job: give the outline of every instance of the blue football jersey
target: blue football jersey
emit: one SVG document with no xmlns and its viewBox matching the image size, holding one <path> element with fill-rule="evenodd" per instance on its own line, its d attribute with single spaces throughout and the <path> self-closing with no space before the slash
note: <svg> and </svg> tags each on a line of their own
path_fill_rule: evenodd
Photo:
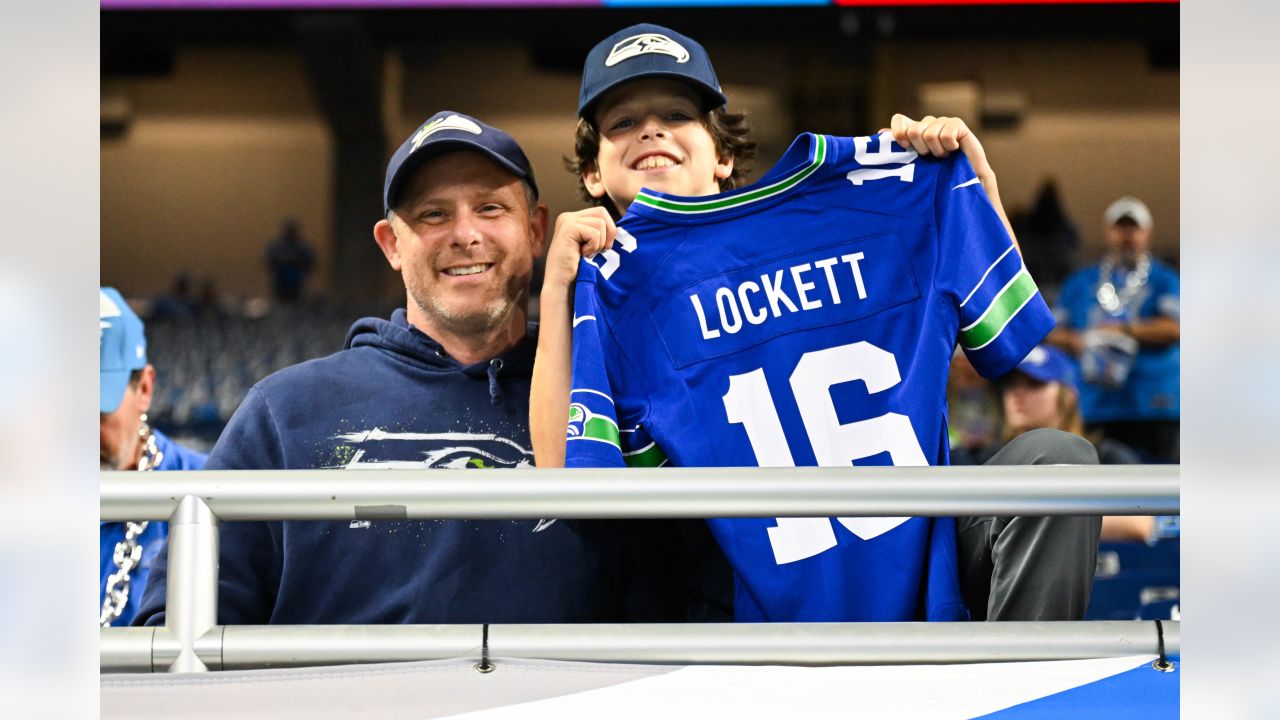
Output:
<svg viewBox="0 0 1280 720">
<path fill-rule="evenodd" d="M 950 358 L 958 342 L 980 373 L 992 378 L 1008 372 L 1053 327 L 1053 318 L 969 164 L 961 154 L 940 161 L 900 148 L 887 133 L 874 137 L 848 138 L 806 134 L 797 138 L 772 171 L 752 186 L 708 197 L 684 198 L 643 190 L 621 220 L 615 246 L 581 265 L 575 296 L 572 394 L 566 453 L 567 466 L 820 466 L 945 464 L 948 459 L 945 394 Z M 708 519 L 735 572 L 737 618 L 746 621 L 951 620 L 967 617 L 958 590 L 954 521 L 950 518 L 844 518 Z"/>
</svg>

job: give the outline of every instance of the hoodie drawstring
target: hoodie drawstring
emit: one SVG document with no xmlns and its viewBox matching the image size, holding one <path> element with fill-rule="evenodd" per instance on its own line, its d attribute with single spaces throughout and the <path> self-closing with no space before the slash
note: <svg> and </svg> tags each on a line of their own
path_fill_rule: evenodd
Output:
<svg viewBox="0 0 1280 720">
<path fill-rule="evenodd" d="M 487 370 L 489 385 L 489 391 L 491 399 L 491 404 L 496 405 L 502 402 L 502 394 L 498 382 L 498 373 L 503 367 L 503 361 L 499 358 L 493 358 L 489 363 Z"/>
</svg>

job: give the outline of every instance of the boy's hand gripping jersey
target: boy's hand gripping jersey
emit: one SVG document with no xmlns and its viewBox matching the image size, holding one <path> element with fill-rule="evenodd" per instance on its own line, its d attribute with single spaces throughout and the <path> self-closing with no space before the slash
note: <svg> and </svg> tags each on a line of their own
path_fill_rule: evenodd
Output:
<svg viewBox="0 0 1280 720">
<path fill-rule="evenodd" d="M 945 395 L 950 360 L 957 340 L 980 373 L 993 378 L 1008 372 L 1054 326 L 1052 317 L 967 160 L 959 154 L 940 161 L 899 148 L 888 133 L 876 137 L 844 138 L 807 134 L 796 139 L 775 168 L 753 186 L 709 197 L 683 198 L 643 190 L 620 223 L 616 246 L 581 266 L 575 297 L 572 392 L 566 463 L 569 467 L 651 466 L 927 465 L 948 462 Z M 966 617 L 958 590 L 953 519 L 947 518 L 781 518 L 708 520 L 736 574 L 736 612 L 739 620 L 812 621 L 959 619 Z"/>
</svg>

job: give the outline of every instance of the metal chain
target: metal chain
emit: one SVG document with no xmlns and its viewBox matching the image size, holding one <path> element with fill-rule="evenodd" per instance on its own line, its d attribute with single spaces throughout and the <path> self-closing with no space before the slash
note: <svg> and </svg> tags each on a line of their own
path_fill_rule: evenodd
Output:
<svg viewBox="0 0 1280 720">
<path fill-rule="evenodd" d="M 141 562 L 143 548 L 137 540 L 145 531 L 149 523 L 144 521 L 140 523 L 129 521 L 127 525 L 125 538 L 116 544 L 112 560 L 117 568 L 107 579 L 100 619 L 101 627 L 108 627 L 121 616 L 128 602 L 131 586 L 130 572 Z"/>
<path fill-rule="evenodd" d="M 1113 282 L 1113 262 L 1110 255 L 1105 255 L 1099 265 L 1099 283 L 1096 295 L 1099 305 L 1109 314 L 1115 316 L 1125 313 L 1135 298 L 1142 290 L 1148 282 L 1152 264 L 1150 253 L 1143 253 L 1138 259 L 1134 270 L 1126 274 L 1124 287 L 1118 291 Z"/>
<path fill-rule="evenodd" d="M 116 544 L 113 554 L 113 559 L 116 569 L 108 578 L 104 590 L 104 597 L 100 617 L 100 627 L 108 627 L 120 617 L 127 606 L 131 585 L 131 572 L 140 562 L 144 548 L 138 542 L 149 523 L 128 521 L 124 539 Z M 147 423 L 147 416 L 142 414 L 138 433 L 142 444 L 142 454 L 138 466 L 139 471 L 154 470 L 163 460 L 163 453 L 159 450 L 155 437 Z"/>
</svg>

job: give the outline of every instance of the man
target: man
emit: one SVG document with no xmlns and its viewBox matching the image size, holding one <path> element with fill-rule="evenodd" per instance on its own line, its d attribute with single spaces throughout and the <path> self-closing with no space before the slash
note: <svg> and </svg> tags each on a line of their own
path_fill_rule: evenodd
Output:
<svg viewBox="0 0 1280 720">
<path fill-rule="evenodd" d="M 1105 212 L 1106 251 L 1098 264 L 1075 273 L 1065 280 L 1055 313 L 1059 324 L 1048 340 L 1079 359 L 1084 380 L 1080 398 L 1083 416 L 1089 428 L 1135 448 L 1146 462 L 1174 462 L 1178 461 L 1180 369 L 1179 278 L 1177 272 L 1154 258 L 1149 250 L 1153 223 L 1148 207 L 1136 197 L 1124 196 L 1112 203 Z"/>
<path fill-rule="evenodd" d="M 176 444 L 148 425 L 147 418 L 154 392 L 155 368 L 147 362 L 146 343 L 143 323 L 114 288 L 104 287 L 100 289 L 100 469 L 105 470 L 198 470 L 204 465 L 205 456 Z M 127 626 L 138 609 L 153 564 L 167 537 L 167 524 L 163 522 L 100 522 L 100 624 Z"/>
<path fill-rule="evenodd" d="M 508 134 L 460 113 L 440 112 L 406 139 L 388 163 L 384 187 L 384 217 L 373 226 L 374 239 L 404 282 L 407 304 L 388 319 L 364 318 L 352 327 L 342 352 L 282 370 L 253 386 L 211 453 L 210 469 L 331 468 L 462 468 L 529 467 L 532 462 L 527 423 L 530 373 L 536 341 L 526 324 L 526 305 L 533 260 L 542 253 L 548 216 L 524 152 Z M 226 524 L 221 537 L 218 622 L 222 624 L 311 624 L 607 622 L 631 618 L 664 619 L 655 603 L 630 572 L 630 548 L 618 540 L 618 525 L 547 519 L 539 521 L 441 521 L 259 522 Z M 139 622 L 156 625 L 163 620 L 163 584 L 146 596 Z"/>
</svg>

